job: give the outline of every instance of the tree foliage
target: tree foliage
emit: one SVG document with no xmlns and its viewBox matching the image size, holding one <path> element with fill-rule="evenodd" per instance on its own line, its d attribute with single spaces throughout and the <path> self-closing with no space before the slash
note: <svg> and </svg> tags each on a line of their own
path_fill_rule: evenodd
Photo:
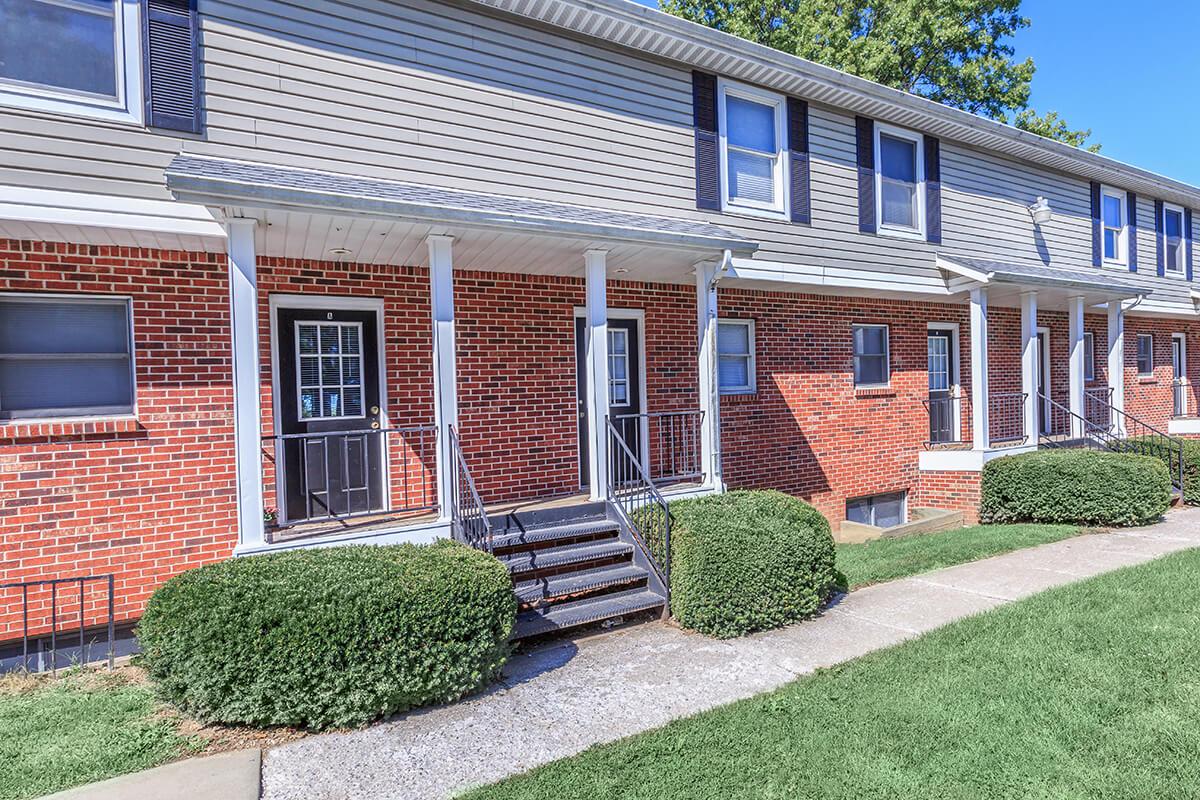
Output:
<svg viewBox="0 0 1200 800">
<path fill-rule="evenodd" d="M 1032 109 L 1025 109 L 1017 114 L 1013 122 L 1016 127 L 1038 135 L 1066 143 L 1073 146 L 1083 148 L 1090 152 L 1100 152 L 1101 146 L 1098 142 L 1085 146 L 1092 133 L 1091 129 L 1079 130 L 1073 130 L 1068 125 L 1054 110 L 1040 116 Z"/>
<path fill-rule="evenodd" d="M 1035 65 L 1031 57 L 1018 61 L 1008 39 L 1031 22 L 1020 13 L 1020 0 L 659 0 L 663 10 L 680 17 L 966 111 L 1002 121 L 1023 120 L 1028 130 L 1079 146 L 1091 131 L 1074 131 L 1052 111 L 1043 118 L 1027 111 Z"/>
</svg>

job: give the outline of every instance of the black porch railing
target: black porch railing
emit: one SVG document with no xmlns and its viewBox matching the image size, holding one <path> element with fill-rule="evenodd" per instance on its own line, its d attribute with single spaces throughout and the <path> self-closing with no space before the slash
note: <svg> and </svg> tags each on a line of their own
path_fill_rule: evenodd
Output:
<svg viewBox="0 0 1200 800">
<path fill-rule="evenodd" d="M 88 635 L 89 628 L 93 633 L 99 628 L 104 631 L 105 651 L 109 670 L 114 667 L 115 619 L 115 583 L 113 574 L 47 579 L 0 584 L 0 598 L 13 590 L 21 590 L 21 669 L 30 672 L 30 643 L 49 637 L 50 672 L 55 675 L 58 667 L 58 653 L 60 641 L 76 646 L 78 650 L 78 664 L 90 663 Z M 106 590 L 107 610 L 106 621 L 98 625 L 87 626 L 87 611 L 89 604 L 86 589 L 88 584 L 100 584 L 102 590 Z M 31 590 L 49 587 L 49 630 L 36 633 L 44 627 L 35 622 L 31 627 Z M 78 611 L 77 623 L 68 628 L 59 622 L 63 605 L 76 607 Z M 39 598 L 35 597 L 33 614 L 41 619 L 42 613 L 37 610 Z M 91 641 L 93 648 L 96 641 L 94 637 Z"/>
<path fill-rule="evenodd" d="M 960 443 L 963 438 L 961 432 L 963 399 L 959 397 L 939 397 L 937 398 L 926 398 L 922 401 L 928 413 L 929 421 L 929 437 L 927 441 L 928 445 Z"/>
<path fill-rule="evenodd" d="M 450 442 L 453 462 L 451 472 L 453 482 L 451 494 L 451 507 L 450 511 L 452 534 L 455 540 L 489 553 L 493 552 L 493 529 L 485 507 L 477 490 L 469 469 L 455 428 L 450 426 Z"/>
<path fill-rule="evenodd" d="M 275 497 L 279 506 L 278 521 L 285 524 L 348 520 L 361 517 L 408 514 L 438 510 L 435 462 L 438 430 L 434 424 L 413 426 L 275 435 L 263 437 L 266 458 L 275 465 Z"/>
<path fill-rule="evenodd" d="M 1106 412 L 1112 424 L 1106 427 L 1092 426 L 1086 418 L 1076 414 L 1061 404 L 1039 393 L 1038 398 L 1048 408 L 1050 426 L 1039 436 L 1039 444 L 1049 447 L 1082 447 L 1151 456 L 1161 459 L 1168 467 L 1173 488 L 1182 493 L 1184 485 L 1184 462 L 1183 441 L 1167 434 L 1120 409 L 1110 406 Z M 1097 396 L 1092 402 L 1103 402 Z"/>
<path fill-rule="evenodd" d="M 669 509 L 666 501 L 638 458 L 628 446 L 610 417 L 606 422 L 609 441 L 608 480 L 608 499 L 624 516 L 629 528 L 660 580 L 664 590 L 669 592 L 671 554 Z"/>
<path fill-rule="evenodd" d="M 703 414 L 701 410 L 678 411 L 615 415 L 609 418 L 609 423 L 620 436 L 628 449 L 638 455 L 650 479 L 660 486 L 671 483 L 702 481 L 705 477 L 701 441 Z M 610 447 L 610 454 L 617 452 Z"/>
<path fill-rule="evenodd" d="M 989 438 L 991 443 L 1010 443 L 1024 440 L 1027 436 L 1025 421 L 1025 404 L 1028 394 L 1023 392 L 1002 392 L 989 394 L 988 403 Z"/>
<path fill-rule="evenodd" d="M 1112 403 L 1113 389 L 1109 387 L 1097 387 L 1085 390 L 1084 397 L 1084 417 L 1089 431 L 1094 430 L 1109 430 L 1113 424 Z"/>
</svg>

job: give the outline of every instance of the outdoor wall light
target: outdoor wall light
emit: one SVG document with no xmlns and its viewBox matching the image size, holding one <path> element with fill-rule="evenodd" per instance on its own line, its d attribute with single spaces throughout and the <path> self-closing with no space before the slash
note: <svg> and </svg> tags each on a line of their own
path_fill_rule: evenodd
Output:
<svg viewBox="0 0 1200 800">
<path fill-rule="evenodd" d="M 1039 196 L 1034 204 L 1028 207 L 1035 224 L 1040 225 L 1047 223 L 1053 218 L 1053 211 L 1048 200 L 1044 197 Z"/>
</svg>

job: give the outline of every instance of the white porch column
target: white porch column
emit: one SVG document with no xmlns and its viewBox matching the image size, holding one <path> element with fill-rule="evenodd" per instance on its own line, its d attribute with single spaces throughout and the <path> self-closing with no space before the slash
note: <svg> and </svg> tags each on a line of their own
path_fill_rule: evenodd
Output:
<svg viewBox="0 0 1200 800">
<path fill-rule="evenodd" d="M 429 250 L 433 352 L 434 415 L 438 439 L 436 462 L 438 482 L 439 516 L 442 520 L 449 519 L 452 505 L 455 467 L 449 429 L 457 424 L 457 400 L 452 248 L 453 237 L 442 235 L 432 235 L 426 238 Z"/>
<path fill-rule="evenodd" d="M 990 447 L 988 409 L 989 394 L 988 385 L 987 304 L 986 288 L 981 287 L 971 289 L 970 300 L 971 393 L 973 450 L 986 450 Z"/>
<path fill-rule="evenodd" d="M 608 344 L 606 282 L 606 250 L 588 250 L 585 254 L 586 283 L 587 361 L 590 498 L 595 501 L 607 498 L 608 486 L 609 442 L 606 422 L 609 410 Z"/>
<path fill-rule="evenodd" d="M 1039 419 L 1038 410 L 1040 402 L 1038 390 L 1039 361 L 1037 327 L 1037 292 L 1030 291 L 1021 293 L 1022 376 L 1022 392 L 1025 393 L 1024 414 L 1024 429 L 1027 443 L 1036 441 L 1039 433 Z"/>
<path fill-rule="evenodd" d="M 232 339 L 235 465 L 239 543 L 241 549 L 265 544 L 260 399 L 259 335 L 256 274 L 255 233 L 256 220 L 235 218 L 226 222 Z"/>
<path fill-rule="evenodd" d="M 1069 406 L 1072 416 L 1071 434 L 1073 438 L 1080 438 L 1084 436 L 1085 399 L 1084 301 L 1084 297 L 1070 297 L 1068 303 L 1070 348 L 1069 371 Z"/>
<path fill-rule="evenodd" d="M 1125 373 L 1124 316 L 1121 301 L 1113 300 L 1108 302 L 1107 317 L 1108 339 L 1108 354 L 1107 369 L 1108 385 L 1111 390 L 1111 405 L 1118 411 L 1124 411 Z M 1122 435 L 1123 421 L 1120 414 L 1115 414 L 1111 421 L 1115 434 Z"/>
<path fill-rule="evenodd" d="M 702 414 L 700 435 L 701 467 L 705 474 L 705 482 L 719 491 L 724 490 L 720 459 L 719 428 L 720 405 L 716 353 L 716 341 L 718 320 L 717 291 L 712 282 L 718 266 L 713 263 L 703 263 L 696 266 L 696 288 L 698 352 L 698 388 L 699 404 Z"/>
</svg>

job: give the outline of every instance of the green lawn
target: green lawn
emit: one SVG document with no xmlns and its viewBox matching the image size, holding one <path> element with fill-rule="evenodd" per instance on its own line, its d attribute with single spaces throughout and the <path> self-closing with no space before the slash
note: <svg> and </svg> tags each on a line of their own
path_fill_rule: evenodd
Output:
<svg viewBox="0 0 1200 800">
<path fill-rule="evenodd" d="M 123 673 L 89 672 L 54 680 L 10 677 L 0 681 L 0 800 L 35 797 L 85 783 L 158 765 L 184 753 L 188 743 L 168 720 L 158 714 L 150 687 L 129 680 Z"/>
<path fill-rule="evenodd" d="M 1193 550 L 1042 594 L 947 627 L 916 640 L 801 679 L 780 690 L 673 723 L 659 730 L 594 749 L 470 795 L 471 800 L 559 800 L 711 798 L 1162 798 L 1195 797 L 1200 768 L 1200 553 Z"/>
<path fill-rule="evenodd" d="M 837 544 L 837 567 L 845 575 L 851 589 L 972 561 L 998 554 L 1072 537 L 1082 532 L 1078 526 L 1062 525 L 1014 524 L 1010 525 L 983 525 L 921 535 L 879 540 L 861 544 Z"/>
</svg>

